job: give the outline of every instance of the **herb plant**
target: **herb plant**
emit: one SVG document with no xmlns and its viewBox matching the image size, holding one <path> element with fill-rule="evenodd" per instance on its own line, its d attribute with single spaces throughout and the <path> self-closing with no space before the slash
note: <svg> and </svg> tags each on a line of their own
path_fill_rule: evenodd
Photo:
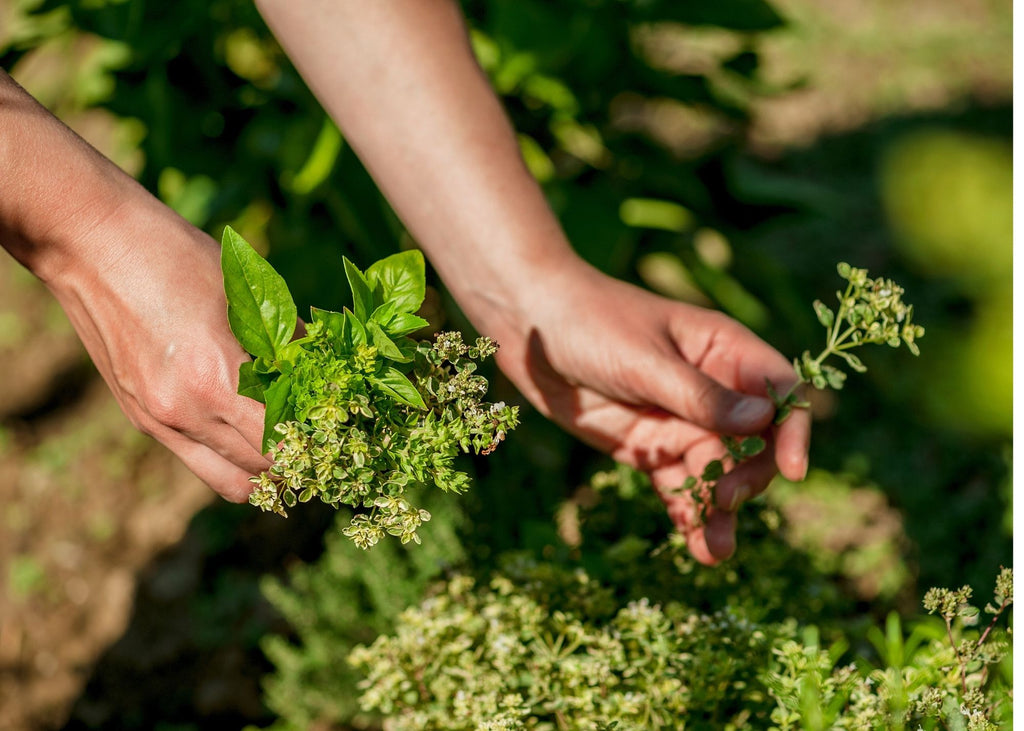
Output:
<svg viewBox="0 0 1024 731">
<path fill-rule="evenodd" d="M 431 514 L 411 502 L 407 490 L 425 485 L 460 494 L 469 487 L 469 476 L 453 465 L 460 453 L 489 454 L 518 423 L 517 407 L 484 402 L 488 381 L 476 373 L 478 363 L 496 352 L 497 344 L 483 336 L 469 346 L 458 332 L 442 332 L 429 344 L 408 337 L 429 324 L 416 314 L 425 297 L 425 265 L 421 252 L 407 251 L 376 262 L 363 272 L 347 259 L 343 262 L 354 305 L 340 313 L 313 308 L 304 336 L 294 339 L 298 312 L 283 278 L 229 226 L 222 241 L 222 265 L 231 331 L 254 360 L 241 364 L 238 392 L 267 405 L 262 443 L 274 462 L 269 470 L 251 479 L 255 486 L 249 501 L 264 510 L 286 515 L 286 509 L 315 497 L 332 506 L 346 505 L 359 509 L 343 532 L 357 545 L 367 549 L 388 534 L 419 543 L 417 529 Z"/>
<path fill-rule="evenodd" d="M 868 277 L 868 270 L 853 267 L 846 263 L 838 263 L 838 274 L 848 282 L 844 292 L 837 291 L 838 311 L 834 311 L 818 299 L 812 303 L 819 322 L 826 328 L 826 346 L 815 358 L 807 350 L 793 364 L 798 380 L 784 395 L 780 395 L 770 380 L 766 379 L 767 393 L 776 406 L 775 424 L 781 424 L 795 408 L 807 408 L 810 404 L 799 397 L 797 391 L 802 384 L 809 384 L 818 390 L 843 388 L 847 374 L 826 361 L 831 355 L 840 358 L 855 371 L 864 372 L 868 369 L 852 350 L 866 344 L 885 344 L 895 348 L 903 344 L 916 356 L 919 352 L 916 340 L 924 335 L 924 328 L 912 322 L 913 307 L 901 301 L 905 290 L 890 279 Z M 757 436 L 740 440 L 725 435 L 722 440 L 727 453 L 726 459 L 709 461 L 700 476 L 689 476 L 678 491 L 692 494 L 698 510 L 696 520 L 700 523 L 704 522 L 708 505 L 712 502 L 715 484 L 725 474 L 727 464 L 735 465 L 762 452 L 766 443 Z"/>
<path fill-rule="evenodd" d="M 795 408 L 806 408 L 809 404 L 798 397 L 796 392 L 800 384 L 809 383 L 817 389 L 842 389 L 847 375 L 838 368 L 825 362 L 831 356 L 838 356 L 855 371 L 864 372 L 868 369 L 851 350 L 866 344 L 885 344 L 897 349 L 903 343 L 915 356 L 920 353 L 915 341 L 924 335 L 924 328 L 912 322 L 913 307 L 901 301 L 905 290 L 890 279 L 868 277 L 868 270 L 853 267 L 846 263 L 838 263 L 839 276 L 848 282 L 844 292 L 837 291 L 838 310 L 834 311 L 818 299 L 812 304 L 819 321 L 826 329 L 826 346 L 815 358 L 806 350 L 799 359 L 794 359 L 794 369 L 799 381 L 785 394 L 780 396 L 770 381 L 765 384 L 777 408 L 775 423 L 781 424 Z"/>
</svg>

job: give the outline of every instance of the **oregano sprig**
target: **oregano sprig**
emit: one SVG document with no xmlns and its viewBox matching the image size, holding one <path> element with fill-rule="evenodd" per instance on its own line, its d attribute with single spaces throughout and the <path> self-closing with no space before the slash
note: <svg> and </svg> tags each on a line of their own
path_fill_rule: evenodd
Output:
<svg viewBox="0 0 1024 731">
<path fill-rule="evenodd" d="M 846 379 L 846 373 L 826 361 L 831 355 L 841 359 L 856 372 L 864 372 L 868 369 L 852 350 L 866 344 L 884 344 L 894 348 L 904 344 L 915 356 L 920 354 L 916 341 L 925 334 L 924 328 L 912 322 L 913 307 L 903 302 L 904 289 L 889 278 L 869 278 L 867 269 L 855 268 L 844 262 L 837 265 L 838 274 L 848 282 L 844 292 L 837 291 L 838 309 L 834 311 L 818 299 L 812 305 L 818 320 L 826 329 L 826 346 L 817 356 L 812 357 L 810 351 L 805 351 L 799 359 L 794 359 L 794 370 L 799 380 L 786 394 L 780 396 L 770 381 L 766 382 L 767 391 L 777 407 L 775 423 L 780 424 L 788 417 L 793 408 L 805 408 L 810 405 L 798 397 L 796 392 L 800 384 L 809 383 L 817 389 L 842 389 Z"/>
<path fill-rule="evenodd" d="M 460 453 L 489 454 L 518 423 L 518 408 L 484 402 L 488 381 L 476 373 L 478 362 L 494 354 L 498 346 L 487 337 L 466 345 L 459 333 L 439 333 L 433 343 L 414 340 L 408 335 L 430 324 L 416 314 L 425 297 L 425 264 L 420 251 L 406 251 L 376 262 L 364 272 L 346 258 L 344 268 L 354 305 L 338 313 L 313 307 L 304 337 L 293 340 L 298 313 L 284 280 L 241 236 L 227 227 L 222 242 L 222 264 L 231 330 L 253 359 L 240 367 L 238 392 L 267 405 L 262 443 L 274 462 L 269 470 L 251 479 L 255 486 L 250 503 L 285 516 L 288 507 L 317 498 L 333 506 L 349 505 L 358 511 L 344 531 L 359 547 L 368 548 L 388 534 L 419 543 L 417 528 L 431 516 L 410 502 L 408 490 L 429 485 L 457 493 L 469 488 L 469 476 L 453 466 Z"/>
<path fill-rule="evenodd" d="M 845 361 L 854 371 L 864 372 L 868 369 L 852 350 L 866 344 L 884 344 L 894 348 L 904 344 L 916 356 L 920 351 L 915 341 L 924 335 L 924 328 L 912 322 L 913 307 L 903 302 L 904 289 L 889 278 L 869 278 L 868 270 L 853 267 L 846 263 L 838 263 L 838 274 L 848 282 L 844 292 L 837 291 L 838 309 L 834 311 L 818 299 L 812 303 L 818 320 L 826 329 L 826 346 L 815 358 L 808 350 L 793 362 L 798 381 L 782 396 L 770 380 L 766 379 L 766 390 L 776 407 L 775 425 L 782 424 L 795 408 L 807 408 L 811 404 L 799 397 L 797 391 L 802 384 L 810 384 L 817 389 L 843 389 L 847 374 L 825 361 L 832 355 Z M 691 494 L 697 507 L 696 524 L 703 524 L 718 480 L 726 473 L 727 461 L 711 460 L 699 476 L 690 476 L 676 492 L 687 492 Z M 722 439 L 731 468 L 763 451 L 765 444 L 759 437 L 750 437 L 741 441 L 725 435 Z"/>
</svg>

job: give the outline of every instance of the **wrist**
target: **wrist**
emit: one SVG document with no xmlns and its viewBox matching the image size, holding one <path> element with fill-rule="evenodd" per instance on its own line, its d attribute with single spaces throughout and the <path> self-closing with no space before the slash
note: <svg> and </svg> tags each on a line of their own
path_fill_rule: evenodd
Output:
<svg viewBox="0 0 1024 731">
<path fill-rule="evenodd" d="M 435 267 L 465 314 L 478 330 L 504 344 L 525 340 L 535 327 L 538 314 L 554 296 L 572 292 L 591 269 L 572 249 L 559 230 L 552 236 L 531 238 L 526 244 L 521 241 L 502 241 L 500 237 L 487 246 L 474 247 L 466 256 L 451 256 L 435 257 Z"/>
</svg>

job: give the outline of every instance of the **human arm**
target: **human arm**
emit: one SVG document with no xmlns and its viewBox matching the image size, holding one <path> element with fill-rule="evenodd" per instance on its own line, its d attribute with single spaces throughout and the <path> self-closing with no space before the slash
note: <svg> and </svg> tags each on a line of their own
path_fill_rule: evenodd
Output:
<svg viewBox="0 0 1024 731">
<path fill-rule="evenodd" d="M 247 357 L 228 329 L 217 243 L 181 218 L 45 110 L 0 69 L 0 244 L 46 284 L 64 309 L 93 360 L 131 422 L 169 447 L 188 467 L 223 496 L 234 501 L 245 501 L 251 489 L 248 477 L 269 465 L 258 449 L 262 431 L 262 406 L 235 394 L 238 365 Z"/>
<path fill-rule="evenodd" d="M 731 554 L 734 544 L 736 499 L 760 492 L 776 472 L 801 480 L 806 470 L 810 417 L 798 412 L 780 428 L 768 431 L 774 409 L 765 395 L 765 377 L 785 389 L 796 379 L 787 360 L 733 320 L 718 313 L 666 300 L 596 272 L 574 253 L 521 158 L 511 126 L 474 59 L 457 5 L 449 0 L 257 0 L 260 11 L 313 90 L 340 127 L 477 329 L 500 342 L 499 366 L 538 409 L 585 440 L 650 473 L 664 496 L 670 515 L 699 559 L 709 563 Z M 698 526 L 690 499 L 665 493 L 722 452 L 718 434 L 769 433 L 771 448 L 721 480 L 706 524 Z"/>
</svg>

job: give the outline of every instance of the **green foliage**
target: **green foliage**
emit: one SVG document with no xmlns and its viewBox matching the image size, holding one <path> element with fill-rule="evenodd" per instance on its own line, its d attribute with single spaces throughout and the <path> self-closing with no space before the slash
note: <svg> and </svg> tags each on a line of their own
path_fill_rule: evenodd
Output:
<svg viewBox="0 0 1024 731">
<path fill-rule="evenodd" d="M 465 553 L 456 531 L 466 522 L 458 504 L 429 492 L 424 499 L 434 518 L 422 530 L 426 540 L 414 549 L 387 540 L 370 552 L 362 551 L 338 531 L 327 534 L 324 556 L 314 565 L 300 565 L 290 572 L 287 584 L 269 578 L 263 582 L 262 590 L 293 627 L 296 637 L 268 636 L 261 645 L 277 671 L 264 680 L 265 702 L 281 716 L 273 728 L 279 731 L 304 731 L 328 720 L 343 720 L 362 726 L 368 719 L 360 711 L 355 688 L 362 675 L 343 660 L 355 646 L 373 641 L 375 637 L 392 629 L 401 612 L 418 601 L 429 584 L 449 565 L 465 560 Z M 348 519 L 344 508 L 338 519 L 339 524 Z"/>
<path fill-rule="evenodd" d="M 985 608 L 994 617 L 982 633 L 970 629 L 979 613 L 969 602 L 971 587 L 955 590 L 932 588 L 923 601 L 929 613 L 938 612 L 945 622 L 945 633 L 934 625 L 922 622 L 905 638 L 898 615 L 888 617 L 885 634 L 875 628 L 867 634 L 878 649 L 880 664 L 837 665 L 838 652 L 820 649 L 816 643 L 785 642 L 775 648 L 778 666 L 767 673 L 764 680 L 778 704 L 770 718 L 780 731 L 791 729 L 866 729 L 881 731 L 892 729 L 962 729 L 966 731 L 989 731 L 1012 727 L 1012 681 L 999 665 L 1009 651 L 1010 634 L 996 628 L 998 620 L 1012 601 L 1012 571 L 1003 568 L 996 580 L 995 603 Z"/>
<path fill-rule="evenodd" d="M 293 341 L 297 311 L 283 278 L 230 227 L 224 233 L 222 261 L 230 327 L 242 346 L 256 358 L 239 369 L 239 393 L 267 404 L 263 439 L 273 461 L 271 468 L 253 479 L 252 505 L 286 516 L 286 508 L 317 498 L 333 506 L 346 505 L 367 510 L 353 516 L 342 532 L 362 548 L 370 548 L 388 534 L 419 543 L 418 528 L 431 517 L 429 512 L 410 503 L 406 490 L 427 485 L 458 493 L 469 488 L 469 475 L 453 467 L 455 458 L 462 453 L 488 454 L 518 422 L 516 407 L 483 402 L 488 381 L 475 373 L 479 361 L 492 355 L 498 346 L 484 337 L 467 347 L 459 333 L 440 333 L 431 346 L 407 337 L 428 323 L 415 314 L 425 298 L 425 265 L 419 251 L 402 252 L 374 263 L 365 273 L 346 258 L 343 263 L 353 298 L 353 308 L 338 312 L 314 309 L 304 336 Z"/>
</svg>

